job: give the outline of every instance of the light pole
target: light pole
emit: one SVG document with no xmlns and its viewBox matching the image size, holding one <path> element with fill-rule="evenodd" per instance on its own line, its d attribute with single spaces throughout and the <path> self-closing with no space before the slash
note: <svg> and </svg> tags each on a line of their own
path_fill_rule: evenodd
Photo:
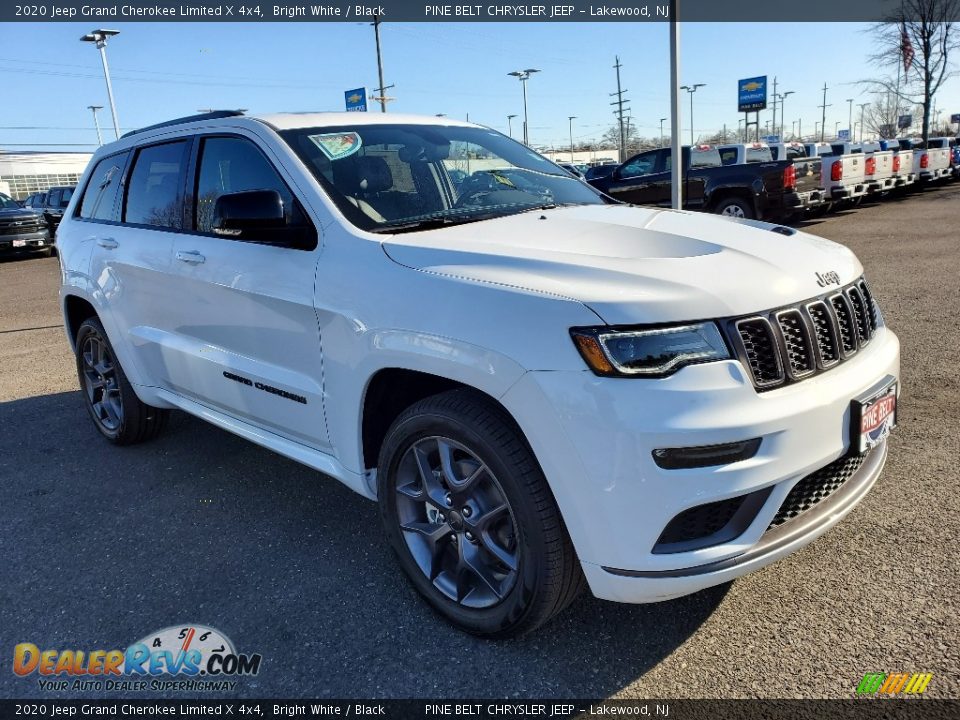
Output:
<svg viewBox="0 0 960 720">
<path fill-rule="evenodd" d="M 834 137 L 835 139 L 839 139 L 838 134 L 839 126 L 841 123 L 841 121 L 836 121 L 835 124 L 835 130 Z"/>
<path fill-rule="evenodd" d="M 661 118 L 659 122 L 660 122 L 660 147 L 664 147 L 664 143 L 663 141 L 664 139 L 663 126 L 664 122 L 669 118 Z"/>
<path fill-rule="evenodd" d="M 512 119 L 518 116 L 515 114 L 511 114 L 507 116 L 508 124 L 508 133 L 511 138 L 512 138 Z"/>
<path fill-rule="evenodd" d="M 860 103 L 859 106 L 861 110 L 860 129 L 860 134 L 859 139 L 861 143 L 863 141 L 864 119 L 864 110 L 870 103 Z"/>
<path fill-rule="evenodd" d="M 688 92 L 690 99 L 690 134 L 691 138 L 690 142 L 691 148 L 694 143 L 694 124 L 693 120 L 694 116 L 693 111 L 693 95 L 698 89 L 707 85 L 703 83 L 699 83 L 688 86 L 681 86 L 680 89 Z"/>
<path fill-rule="evenodd" d="M 738 141 L 745 141 L 745 130 L 741 130 L 741 125 L 745 122 L 745 118 L 740 118 L 742 119 L 738 119 L 738 128 L 737 133 Z"/>
<path fill-rule="evenodd" d="M 853 98 L 849 98 L 845 100 L 848 102 L 848 129 L 850 143 L 854 141 L 853 123 L 852 118 Z"/>
<path fill-rule="evenodd" d="M 81 41 L 95 43 L 100 53 L 112 116 L 116 138 L 120 139 L 120 128 L 114 98 L 106 54 L 106 47 L 108 38 L 115 36 L 119 34 L 119 30 L 99 29 L 91 32 L 81 37 Z"/>
<path fill-rule="evenodd" d="M 102 106 L 96 106 L 92 105 L 87 107 L 92 111 L 93 117 L 98 139 L 98 143 L 101 147 L 103 144 L 102 135 L 101 130 L 98 119 L 97 112 L 102 109 Z"/>
<path fill-rule="evenodd" d="M 792 121 L 792 126 L 791 139 L 797 138 L 796 137 L 796 121 Z"/>
<path fill-rule="evenodd" d="M 539 72 L 538 69 L 529 68 L 524 70 L 510 72 L 508 75 L 516 77 L 520 80 L 522 87 L 524 112 L 523 133 L 523 140 L 524 144 L 529 146 L 529 127 L 527 101 L 526 82 L 533 73 Z"/>
<path fill-rule="evenodd" d="M 785 109 L 784 111 L 785 101 L 786 97 L 796 93 L 793 91 L 787 91 L 782 93 L 780 97 L 780 109 L 781 113 L 780 134 L 784 134 L 785 128 Z"/>
<path fill-rule="evenodd" d="M 571 164 L 574 162 L 573 157 L 574 150 L 572 130 L 572 123 L 573 119 L 577 119 L 577 116 L 568 116 L 569 128 L 570 151 L 571 161 L 570 159 Z"/>
</svg>

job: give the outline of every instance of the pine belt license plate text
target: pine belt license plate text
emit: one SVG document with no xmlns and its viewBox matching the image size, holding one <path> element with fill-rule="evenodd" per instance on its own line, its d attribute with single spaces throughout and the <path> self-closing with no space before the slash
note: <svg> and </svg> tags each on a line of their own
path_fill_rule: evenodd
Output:
<svg viewBox="0 0 960 720">
<path fill-rule="evenodd" d="M 851 434 L 857 452 L 862 454 L 885 440 L 896 425 L 897 384 L 893 382 L 878 393 L 863 401 L 853 400 L 851 418 L 853 425 Z"/>
</svg>

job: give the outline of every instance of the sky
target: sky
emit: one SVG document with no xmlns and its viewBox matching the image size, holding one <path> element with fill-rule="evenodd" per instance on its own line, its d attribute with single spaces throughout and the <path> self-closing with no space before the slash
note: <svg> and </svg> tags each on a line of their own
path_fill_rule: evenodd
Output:
<svg viewBox="0 0 960 720">
<path fill-rule="evenodd" d="M 575 143 L 597 138 L 614 123 L 611 92 L 616 91 L 615 56 L 620 55 L 622 84 L 633 120 L 643 136 L 658 137 L 661 117 L 669 117 L 669 43 L 666 23 L 384 23 L 380 25 L 386 85 L 393 84 L 388 112 L 444 114 L 508 131 L 507 116 L 514 113 L 513 134 L 520 137 L 523 108 L 520 82 L 506 73 L 527 67 L 540 69 L 527 83 L 531 145 L 568 148 L 571 115 Z M 107 46 L 121 131 L 208 109 L 247 108 L 251 113 L 344 109 L 344 90 L 364 86 L 372 93 L 378 82 L 373 28 L 367 23 L 118 23 L 108 26 L 121 31 Z M 786 127 L 799 120 L 805 134 L 813 133 L 827 83 L 827 131 L 848 127 L 850 97 L 855 105 L 871 100 L 870 90 L 859 82 L 882 74 L 868 60 L 874 44 L 869 26 L 850 23 L 684 23 L 681 27 L 681 83 L 706 83 L 694 96 L 694 138 L 737 126 L 736 89 L 738 79 L 762 75 L 777 79 L 779 92 L 792 91 L 786 102 Z M 101 64 L 94 45 L 78 41 L 96 23 L 0 23 L 0 69 L 4 101 L 0 106 L 0 149 L 93 150 L 97 144 L 89 105 L 105 105 L 99 116 L 106 141 L 113 135 Z M 948 115 L 960 111 L 960 79 L 953 78 L 941 89 L 936 105 Z M 683 141 L 689 140 L 690 124 L 688 96 L 683 93 Z M 761 125 L 773 117 L 769 109 L 760 115 Z"/>
</svg>

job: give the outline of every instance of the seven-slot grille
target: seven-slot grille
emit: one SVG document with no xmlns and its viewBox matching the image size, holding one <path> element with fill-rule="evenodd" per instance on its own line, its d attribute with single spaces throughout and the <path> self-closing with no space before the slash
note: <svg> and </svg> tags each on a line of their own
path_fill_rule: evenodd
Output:
<svg viewBox="0 0 960 720">
<path fill-rule="evenodd" d="M 878 326 L 877 310 L 864 278 L 829 294 L 801 304 L 731 321 L 728 326 L 737 354 L 750 370 L 755 386 L 760 391 L 799 381 L 847 360 L 869 343 Z"/>
</svg>

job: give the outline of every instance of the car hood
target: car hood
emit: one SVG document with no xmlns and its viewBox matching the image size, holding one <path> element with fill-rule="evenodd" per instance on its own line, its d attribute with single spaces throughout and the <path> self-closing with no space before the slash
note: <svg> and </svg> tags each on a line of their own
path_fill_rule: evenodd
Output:
<svg viewBox="0 0 960 720">
<path fill-rule="evenodd" d="M 10 208 L 8 209 L 0 209 L 0 218 L 5 221 L 16 220 L 30 220 L 42 216 L 42 214 L 25 208 Z"/>
<path fill-rule="evenodd" d="M 771 230 L 777 226 L 749 221 L 734 221 L 708 214 L 610 205 L 593 205 L 536 211 L 437 230 L 395 235 L 382 244 L 390 259 L 410 268 L 463 280 L 495 284 L 521 291 L 549 295 L 582 302 L 609 324 L 636 324 L 737 316 L 775 308 L 825 293 L 834 285 L 824 285 L 822 278 L 834 272 L 842 285 L 854 281 L 863 271 L 853 253 L 839 244 L 781 227 L 789 236 Z"/>
</svg>

